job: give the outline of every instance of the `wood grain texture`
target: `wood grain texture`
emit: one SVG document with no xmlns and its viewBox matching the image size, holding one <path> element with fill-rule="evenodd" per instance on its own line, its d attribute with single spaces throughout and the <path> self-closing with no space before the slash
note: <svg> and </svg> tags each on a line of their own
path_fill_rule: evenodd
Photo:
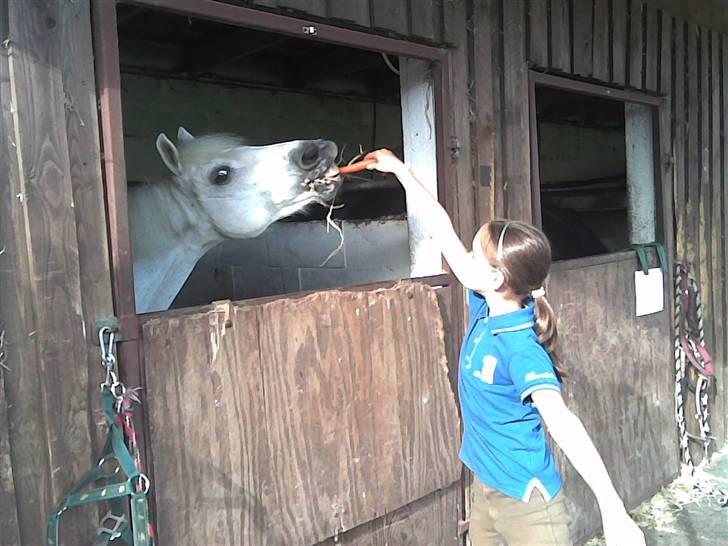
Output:
<svg viewBox="0 0 728 546">
<path fill-rule="evenodd" d="M 624 85 L 627 81 L 627 51 L 628 21 L 628 0 L 611 0 L 612 22 L 612 80 L 615 84 Z"/>
<path fill-rule="evenodd" d="M 686 222 L 686 259 L 693 269 L 697 279 L 700 283 L 699 252 L 699 230 L 700 208 L 699 192 L 700 186 L 700 161 L 699 134 L 700 112 L 700 98 L 698 84 L 699 73 L 698 58 L 699 41 L 698 28 L 692 24 L 688 24 L 686 38 L 687 56 L 686 60 L 685 75 L 687 83 L 686 112 L 687 142 L 686 173 L 687 199 Z"/>
<path fill-rule="evenodd" d="M 634 272 L 638 267 L 636 260 L 632 258 L 588 268 L 553 273 L 548 286 L 549 298 L 560 321 L 561 350 L 570 377 L 565 381 L 565 397 L 570 408 L 581 419 L 600 453 L 620 495 L 628 508 L 634 507 L 675 474 L 678 468 L 677 451 L 675 441 L 672 397 L 671 336 L 669 311 L 638 318 L 634 316 Z M 599 523 L 598 509 L 592 493 L 559 451 L 558 455 L 572 516 L 572 539 L 578 543 L 595 531 Z"/>
<path fill-rule="evenodd" d="M 405 0 L 370 0 L 372 15 L 372 27 L 391 31 L 398 34 L 407 35 L 409 31 L 409 21 L 410 15 L 408 7 L 408 2 Z"/>
<path fill-rule="evenodd" d="M 79 259 L 79 275 L 84 322 L 88 325 L 99 319 L 112 316 L 114 312 L 112 297 L 103 181 L 101 172 L 97 109 L 97 97 L 94 84 L 93 55 L 89 0 L 62 3 L 60 25 L 63 56 L 63 87 L 65 100 L 66 130 Z M 104 380 L 99 351 L 88 336 L 85 341 L 87 354 L 88 378 L 87 387 L 89 406 L 93 410 L 102 407 L 101 393 L 98 385 Z M 93 453 L 99 453 L 103 446 L 103 430 L 95 426 L 92 418 L 89 424 L 92 435 Z"/>
<path fill-rule="evenodd" d="M 548 0 L 530 0 L 528 7 L 528 25 L 529 47 L 528 56 L 530 62 L 540 67 L 548 67 L 549 63 L 549 46 L 548 39 L 549 17 L 549 7 Z M 478 6 L 482 2 L 475 2 L 474 10 L 478 10 Z"/>
<path fill-rule="evenodd" d="M 507 194 L 507 216 L 511 219 L 531 221 L 531 204 L 529 127 L 528 118 L 528 69 L 525 47 L 524 0 L 510 0 L 503 3 L 503 15 L 504 27 L 507 31 L 504 36 L 503 52 L 504 64 L 503 128 L 504 136 L 504 190 Z"/>
<path fill-rule="evenodd" d="M 573 73 L 582 76 L 591 76 L 593 71 L 593 51 L 594 41 L 596 37 L 593 26 L 593 11 L 594 7 L 593 0 L 581 0 L 572 3 L 573 15 Z"/>
<path fill-rule="evenodd" d="M 722 385 L 725 377 L 726 363 L 726 343 L 724 298 L 725 260 L 722 248 L 722 240 L 725 236 L 725 212 L 723 206 L 724 178 L 721 160 L 721 120 L 727 113 L 722 110 L 721 97 L 722 88 L 721 73 L 721 41 L 718 32 L 712 30 L 710 34 L 711 110 L 710 134 L 711 170 L 710 180 L 711 194 L 711 217 L 710 221 L 711 239 L 711 254 L 712 306 L 713 354 L 715 354 L 717 382 Z M 715 427 L 718 439 L 717 445 L 723 445 L 725 438 L 721 421 L 725 420 L 725 413 L 720 390 L 717 390 L 715 400 L 715 413 L 718 417 Z"/>
<path fill-rule="evenodd" d="M 711 203 L 712 193 L 711 189 L 710 120 L 711 103 L 710 56 L 710 32 L 705 29 L 700 29 L 699 48 L 699 111 L 699 147 L 700 151 L 699 168 L 699 186 L 698 190 L 699 208 L 699 228 L 698 238 L 700 281 L 704 310 L 706 317 L 713 317 L 712 268 L 712 248 Z M 711 318 L 705 325 L 706 343 L 712 348 L 715 334 L 713 327 L 715 321 Z"/>
<path fill-rule="evenodd" d="M 644 88 L 648 91 L 654 92 L 658 90 L 658 66 L 660 61 L 659 56 L 659 47 L 660 43 L 659 28 L 661 13 L 647 4 L 644 8 L 645 14 L 645 64 L 644 68 L 645 72 L 645 81 Z"/>
<path fill-rule="evenodd" d="M 718 383 L 717 394 L 716 414 L 719 420 L 715 425 L 724 439 L 728 438 L 728 389 L 725 384 L 728 373 L 728 363 L 726 359 L 728 355 L 728 332 L 724 332 L 725 351 L 720 373 L 722 378 Z M 722 134 L 725 135 L 728 130 L 728 80 L 728 36 L 721 34 L 721 61 L 722 109 L 721 120 Z M 725 225 L 725 219 L 728 215 L 728 174 L 725 170 L 728 166 L 728 138 L 723 138 L 721 152 L 721 202 L 723 214 L 723 225 Z M 722 306 L 719 311 L 726 318 L 728 311 L 728 288 L 726 282 L 728 263 L 728 235 L 721 238 L 722 255 L 724 262 L 723 274 L 721 280 L 723 288 L 723 297 Z"/>
<path fill-rule="evenodd" d="M 359 25 L 366 27 L 370 26 L 370 7 L 368 1 L 354 0 L 337 0 L 329 3 L 329 17 L 347 21 L 351 21 Z"/>
<path fill-rule="evenodd" d="M 33 3 L 9 2 L 0 7 L 12 32 L 0 58 L 0 79 L 2 87 L 3 144 L 7 149 L 0 216 L 7 220 L 2 229 L 5 235 L 0 296 L 3 302 L 0 319 L 7 325 L 8 358 L 5 385 L 8 407 L 10 450 L 21 534 L 24 544 L 44 544 L 46 513 L 91 463 L 90 411 L 88 396 L 88 359 L 84 335 L 77 235 L 73 199 L 72 162 L 66 130 L 66 98 L 62 81 L 64 12 L 58 2 Z M 70 512 L 65 519 L 63 539 L 75 544 L 83 542 L 95 525 L 92 509 Z"/>
<path fill-rule="evenodd" d="M 571 20 L 569 4 L 569 0 L 551 0 L 550 23 L 551 21 L 551 67 L 566 73 L 571 73 L 572 70 L 571 55 L 572 48 L 571 43 Z"/>
<path fill-rule="evenodd" d="M 593 52 L 593 77 L 604 82 L 609 82 L 611 73 L 610 58 L 610 15 L 609 10 L 610 4 L 609 0 L 594 0 L 594 21 Z"/>
<path fill-rule="evenodd" d="M 440 41 L 442 21 L 442 0 L 411 0 L 410 21 L 411 35 L 433 41 Z"/>
<path fill-rule="evenodd" d="M 277 0 L 278 7 L 319 17 L 327 17 L 327 4 L 326 0 Z"/>
<path fill-rule="evenodd" d="M 628 57 L 629 55 L 629 73 L 628 86 L 638 89 L 643 89 L 644 66 L 643 53 L 644 40 L 643 35 L 643 5 L 642 0 L 629 0 L 629 24 L 628 28 L 629 36 L 628 40 L 629 46 Z"/>
<path fill-rule="evenodd" d="M 394 512 L 459 481 L 460 469 L 457 452 L 459 434 L 457 412 L 449 381 L 442 321 L 433 288 L 407 284 L 397 288 L 370 292 L 323 292 L 295 300 L 280 300 L 256 306 L 224 304 L 209 312 L 149 320 L 143 328 L 160 540 L 172 544 L 315 544 Z M 444 517 L 441 513 L 422 534 L 436 536 Z"/>
<path fill-rule="evenodd" d="M 9 428 L 10 424 L 7 412 L 7 401 L 5 397 L 4 369 L 0 369 L 0 546 L 20 546 L 20 529 L 18 520 L 17 503 L 10 448 Z M 4 330 L 3 322 L 0 322 L 0 336 Z M 0 353 L 3 348 L 0 344 Z M 3 153 L 0 152 L 0 159 Z"/>
<path fill-rule="evenodd" d="M 474 5 L 473 46 L 475 62 L 472 69 L 475 103 L 475 125 L 473 133 L 476 170 L 475 174 L 476 194 L 476 224 L 481 225 L 496 216 L 495 205 L 497 196 L 495 169 L 495 144 L 499 136 L 499 117 L 494 107 L 495 95 L 500 93 L 499 81 L 493 75 L 494 66 L 498 64 L 498 60 L 493 58 L 496 49 L 493 42 L 498 33 L 494 32 L 497 27 L 492 18 L 492 0 L 485 0 Z"/>
<path fill-rule="evenodd" d="M 676 20 L 674 43 L 675 50 L 674 63 L 674 80 L 672 93 L 673 97 L 672 104 L 673 108 L 674 142 L 673 158 L 674 162 L 674 198 L 676 233 L 676 247 L 675 260 L 684 261 L 688 259 L 687 238 L 687 185 L 686 152 L 687 146 L 686 97 L 684 81 L 686 70 L 685 44 L 686 28 L 684 23 Z"/>
</svg>

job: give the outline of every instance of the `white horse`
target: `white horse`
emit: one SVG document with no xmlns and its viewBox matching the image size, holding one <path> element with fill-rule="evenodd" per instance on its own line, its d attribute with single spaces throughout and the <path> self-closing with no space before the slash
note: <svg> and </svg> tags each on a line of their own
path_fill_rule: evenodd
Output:
<svg viewBox="0 0 728 546">
<path fill-rule="evenodd" d="M 227 238 L 253 238 L 260 234 L 275 221 L 299 211 L 313 203 L 326 203 L 334 194 L 340 183 L 335 164 L 337 148 L 333 142 L 322 140 L 299 140 L 264 146 L 245 146 L 240 138 L 229 135 L 209 135 L 196 138 L 180 126 L 176 146 L 163 132 L 157 137 L 156 146 L 162 160 L 171 173 L 170 177 L 154 182 L 129 187 L 128 199 L 137 313 L 168 309 L 197 262 L 207 251 Z"/>
</svg>

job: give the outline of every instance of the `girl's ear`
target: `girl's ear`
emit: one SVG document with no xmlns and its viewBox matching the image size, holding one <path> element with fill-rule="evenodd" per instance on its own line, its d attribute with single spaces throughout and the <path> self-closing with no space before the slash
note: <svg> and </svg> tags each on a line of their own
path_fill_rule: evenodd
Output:
<svg viewBox="0 0 728 546">
<path fill-rule="evenodd" d="M 505 288 L 505 276 L 503 272 L 499 269 L 492 272 L 493 278 L 493 290 L 497 291 Z"/>
<path fill-rule="evenodd" d="M 174 175 L 179 176 L 182 174 L 183 170 L 179 157 L 178 151 L 176 147 L 166 135 L 165 133 L 160 133 L 157 138 L 156 142 L 156 146 L 161 159 L 166 166 Z"/>
</svg>

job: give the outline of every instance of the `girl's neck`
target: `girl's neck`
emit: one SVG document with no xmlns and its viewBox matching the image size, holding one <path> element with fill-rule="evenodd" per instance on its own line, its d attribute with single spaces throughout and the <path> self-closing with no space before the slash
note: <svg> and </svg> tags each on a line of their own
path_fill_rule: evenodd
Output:
<svg viewBox="0 0 728 546">
<path fill-rule="evenodd" d="M 494 293 L 484 294 L 489 310 L 489 315 L 492 316 L 502 315 L 522 309 L 523 307 L 519 301 L 515 299 L 506 298 L 501 294 L 497 292 Z"/>
</svg>

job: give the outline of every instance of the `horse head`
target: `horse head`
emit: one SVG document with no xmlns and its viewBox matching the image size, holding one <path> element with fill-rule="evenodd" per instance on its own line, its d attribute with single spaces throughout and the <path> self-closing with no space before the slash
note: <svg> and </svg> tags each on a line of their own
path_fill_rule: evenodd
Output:
<svg viewBox="0 0 728 546">
<path fill-rule="evenodd" d="M 159 134 L 156 144 L 161 159 L 171 173 L 175 183 L 185 195 L 198 205 L 221 235 L 233 238 L 249 238 L 257 236 L 275 221 L 300 211 L 313 202 L 324 204 L 332 199 L 341 182 L 335 166 L 337 145 L 327 140 L 298 140 L 262 146 L 246 146 L 238 136 L 221 134 L 193 137 L 185 128 L 179 127 L 176 146 L 164 133 Z"/>
</svg>

